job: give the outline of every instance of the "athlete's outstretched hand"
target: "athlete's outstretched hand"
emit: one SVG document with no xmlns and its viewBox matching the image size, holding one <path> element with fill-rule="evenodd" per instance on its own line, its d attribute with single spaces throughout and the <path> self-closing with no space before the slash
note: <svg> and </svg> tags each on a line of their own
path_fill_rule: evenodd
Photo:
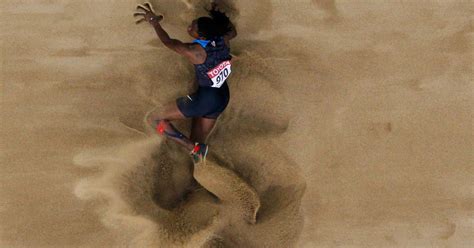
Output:
<svg viewBox="0 0 474 248">
<path fill-rule="evenodd" d="M 132 15 L 135 17 L 140 16 L 138 17 L 142 17 L 136 21 L 136 25 L 144 21 L 146 21 L 152 24 L 154 22 L 159 22 L 163 19 L 163 15 L 156 15 L 152 5 L 148 2 L 146 2 L 142 5 L 143 4 L 138 4 L 136 8 L 137 10 L 138 11 L 142 11 L 144 12 L 136 12 Z"/>
</svg>

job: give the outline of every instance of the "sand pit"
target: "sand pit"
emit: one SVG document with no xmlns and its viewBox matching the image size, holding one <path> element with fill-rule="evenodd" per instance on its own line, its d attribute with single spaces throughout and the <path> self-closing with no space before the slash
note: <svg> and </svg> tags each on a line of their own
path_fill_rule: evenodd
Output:
<svg viewBox="0 0 474 248">
<path fill-rule="evenodd" d="M 230 43 L 235 58 L 229 83 L 231 100 L 209 139 L 211 150 L 208 165 L 195 168 L 186 152 L 171 142 L 147 135 L 142 123 L 146 113 L 188 93 L 194 76 L 192 66 L 160 43 L 152 29 L 144 24 L 136 25 L 132 14 L 138 1 L 2 0 L 0 4 L 1 37 L 0 218 L 0 247 L 326 247 L 471 247 L 472 242 L 474 199 L 472 144 L 472 46 L 473 42 L 472 3 L 468 1 L 355 1 L 312 0 L 290 1 L 223 1 L 223 6 L 237 26 L 239 36 Z M 173 37 L 190 42 L 186 29 L 192 19 L 202 15 L 209 0 L 161 0 L 152 2 L 156 10 L 165 16 L 163 26 Z M 189 130 L 190 121 L 176 123 L 181 130 Z"/>
</svg>

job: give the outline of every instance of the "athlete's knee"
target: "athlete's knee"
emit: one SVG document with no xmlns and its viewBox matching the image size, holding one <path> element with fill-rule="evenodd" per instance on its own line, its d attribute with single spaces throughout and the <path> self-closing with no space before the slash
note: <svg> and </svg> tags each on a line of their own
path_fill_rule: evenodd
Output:
<svg viewBox="0 0 474 248">
<path fill-rule="evenodd" d="M 163 135 L 165 131 L 166 128 L 165 128 L 169 123 L 169 121 L 164 119 L 161 119 L 157 116 L 149 116 L 147 119 L 147 123 L 155 130 L 157 134 Z"/>
<path fill-rule="evenodd" d="M 157 133 L 161 135 L 165 135 L 166 134 L 165 130 L 167 125 L 170 125 L 170 122 L 167 120 L 157 120 L 156 125 L 154 126 Z"/>
</svg>

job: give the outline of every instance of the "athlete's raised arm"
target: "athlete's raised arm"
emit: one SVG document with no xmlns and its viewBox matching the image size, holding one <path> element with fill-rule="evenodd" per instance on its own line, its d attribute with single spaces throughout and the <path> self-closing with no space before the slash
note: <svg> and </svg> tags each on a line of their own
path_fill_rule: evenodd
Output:
<svg viewBox="0 0 474 248">
<path fill-rule="evenodd" d="M 153 26 L 159 38 L 164 45 L 170 49 L 173 50 L 179 54 L 180 54 L 187 57 L 192 57 L 193 55 L 192 50 L 189 44 L 181 42 L 180 40 L 170 38 L 170 37 L 167 32 L 163 29 L 159 22 L 157 20 L 156 22 L 152 21 L 151 23 Z"/>
<path fill-rule="evenodd" d="M 189 44 L 184 43 L 179 40 L 170 38 L 169 34 L 164 30 L 160 23 L 164 16 L 155 14 L 153 8 L 150 3 L 145 3 L 145 4 L 137 6 L 137 10 L 143 11 L 145 12 L 136 12 L 133 16 L 140 16 L 144 18 L 139 20 L 138 19 L 137 24 L 143 21 L 149 22 L 154 28 L 159 38 L 164 45 L 170 49 L 192 60 L 195 59 L 191 48 Z"/>
</svg>

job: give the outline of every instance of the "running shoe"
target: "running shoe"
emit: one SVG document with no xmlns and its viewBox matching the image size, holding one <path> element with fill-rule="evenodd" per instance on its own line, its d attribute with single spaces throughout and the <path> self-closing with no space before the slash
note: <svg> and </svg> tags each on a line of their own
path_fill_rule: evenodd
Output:
<svg viewBox="0 0 474 248">
<path fill-rule="evenodd" d="M 156 132 L 159 134 L 164 135 L 175 138 L 182 139 L 183 139 L 184 135 L 177 130 L 168 120 L 160 120 L 156 126 Z"/>
<path fill-rule="evenodd" d="M 208 145 L 200 143 L 195 143 L 195 145 L 193 149 L 190 154 L 192 155 L 193 160 L 195 164 L 205 161 L 208 151 Z"/>
</svg>

